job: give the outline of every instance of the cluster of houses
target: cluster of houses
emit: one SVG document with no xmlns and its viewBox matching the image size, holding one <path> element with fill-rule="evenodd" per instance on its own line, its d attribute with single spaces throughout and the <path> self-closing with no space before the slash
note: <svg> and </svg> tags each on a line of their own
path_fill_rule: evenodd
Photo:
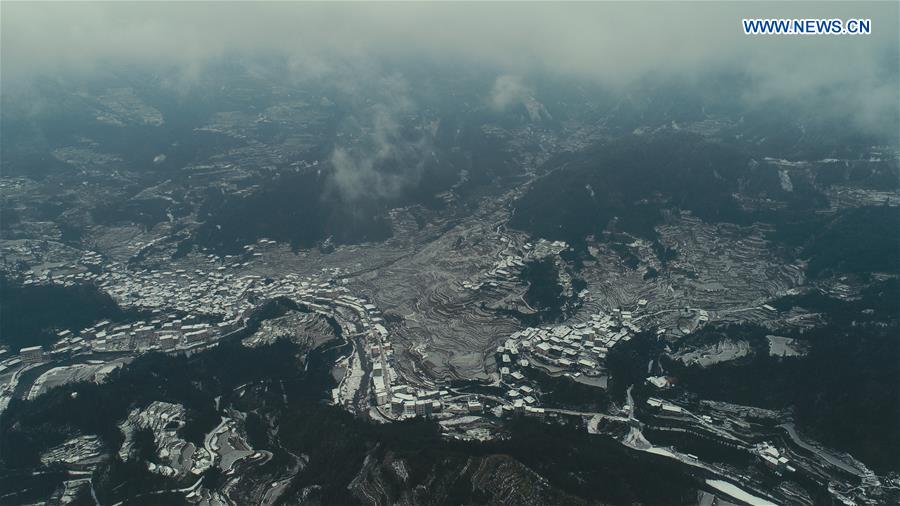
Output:
<svg viewBox="0 0 900 506">
<path fill-rule="evenodd" d="M 415 389 L 407 385 L 397 385 L 392 388 L 390 405 L 392 414 L 401 418 L 418 417 L 428 417 L 441 412 L 443 407 L 442 398 L 446 398 L 450 393 L 445 390 L 431 390 Z"/>
<path fill-rule="evenodd" d="M 479 273 L 477 280 L 467 280 L 462 282 L 463 287 L 470 290 L 477 290 L 486 285 L 493 288 L 499 287 L 501 283 L 512 282 L 525 266 L 524 257 L 516 256 L 503 256 L 491 269 L 484 273 Z"/>
<path fill-rule="evenodd" d="M 243 326 L 247 316 L 263 300 L 280 297 L 286 297 L 331 314 L 337 305 L 347 307 L 359 313 L 362 329 L 372 334 L 371 351 L 377 356 L 390 357 L 392 353 L 381 317 L 377 315 L 375 307 L 363 299 L 351 296 L 345 287 L 335 285 L 331 280 L 325 281 L 290 274 L 277 281 L 267 280 L 255 275 L 238 275 L 223 271 L 227 267 L 221 266 L 212 271 L 196 270 L 144 271 L 112 270 L 98 275 L 89 273 L 51 277 L 48 282 L 69 284 L 87 282 L 78 276 L 89 275 L 100 288 L 111 295 L 121 307 L 141 309 L 151 316 L 141 321 L 119 324 L 104 320 L 83 329 L 66 329 L 58 332 L 56 342 L 49 348 L 34 346 L 22 348 L 16 357 L 0 349 L 0 372 L 47 361 L 61 360 L 84 353 L 190 350 L 202 347 Z M 389 399 L 386 373 L 377 388 L 384 405 Z M 382 371 L 390 371 L 387 361 L 375 365 Z M 32 282 L 45 282 L 25 277 Z"/>
<path fill-rule="evenodd" d="M 76 352 L 85 347 L 95 352 L 116 351 L 136 351 L 188 349 L 204 345 L 242 326 L 242 317 L 236 316 L 230 320 L 214 323 L 199 321 L 197 317 L 192 316 L 180 317 L 173 314 L 164 316 L 148 321 L 140 321 L 118 325 L 114 325 L 108 321 L 103 321 L 83 330 L 76 336 L 67 330 L 60 332 L 60 337 L 50 353 L 71 351 Z"/>
<path fill-rule="evenodd" d="M 180 317 L 174 314 L 161 315 L 149 321 L 144 320 L 118 325 L 108 320 L 101 321 L 76 333 L 68 329 L 57 332 L 57 341 L 47 351 L 39 345 L 20 349 L 15 363 L 4 361 L 3 366 L 13 366 L 21 364 L 34 364 L 46 361 L 62 360 L 72 356 L 85 353 L 165 351 L 179 349 L 191 349 L 205 345 L 242 326 L 242 320 L 239 316 L 231 320 L 214 323 L 200 321 L 194 316 Z"/>
<path fill-rule="evenodd" d="M 790 459 L 781 451 L 769 442 L 763 442 L 754 446 L 753 451 L 767 468 L 780 475 L 786 472 L 793 472 L 797 470 L 790 464 Z"/>
<path fill-rule="evenodd" d="M 354 296 L 333 280 L 340 272 L 324 272 L 321 278 L 303 278 L 293 273 L 274 280 L 254 275 L 243 275 L 233 270 L 245 265 L 239 257 L 209 255 L 207 261 L 214 266 L 210 269 L 129 270 L 110 263 L 104 271 L 48 276 L 46 280 L 25 276 L 29 283 L 56 283 L 71 284 L 91 282 L 107 293 L 122 307 L 139 309 L 152 314 L 151 318 L 122 325 L 103 320 L 81 331 L 62 330 L 52 348 L 33 347 L 23 348 L 18 357 L 9 358 L 0 363 L 3 368 L 66 358 L 83 353 L 192 349 L 210 343 L 243 326 L 247 316 L 261 301 L 281 297 L 303 303 L 310 309 L 336 318 L 348 333 L 365 333 L 365 349 L 372 361 L 371 387 L 377 405 L 387 407 L 393 400 L 391 383 L 397 376 L 393 361 L 393 351 L 384 322 L 376 307 L 363 298 Z M 404 411 L 427 416 L 436 411 L 434 405 L 401 389 L 396 392 L 402 396 L 412 396 L 422 401 Z M 257 255 L 256 249 L 270 246 L 275 242 L 262 238 L 257 244 L 245 246 L 248 255 Z M 86 254 L 82 263 L 98 266 L 102 259 L 97 254 Z"/>
<path fill-rule="evenodd" d="M 560 241 L 548 241 L 541 238 L 537 243 L 533 244 L 529 242 L 524 243 L 521 248 L 508 248 L 491 268 L 471 279 L 461 282 L 463 288 L 471 290 L 477 290 L 483 287 L 497 288 L 506 283 L 515 282 L 518 275 L 530 260 L 543 258 L 552 255 L 556 255 L 568 247 L 567 243 Z M 502 236 L 498 239 L 502 242 L 510 242 L 509 238 Z"/>
<path fill-rule="evenodd" d="M 609 350 L 619 343 L 629 341 L 635 333 L 640 332 L 640 327 L 632 321 L 632 312 L 616 309 L 610 314 L 600 313 L 592 315 L 590 321 L 569 325 L 531 327 L 511 335 L 504 345 L 497 348 L 501 378 L 511 375 L 513 365 L 542 367 L 552 372 L 570 371 L 575 375 L 598 376 L 602 374 L 606 357 Z"/>
<path fill-rule="evenodd" d="M 515 371 L 503 383 L 507 390 L 505 396 L 509 402 L 501 407 L 501 411 L 504 416 L 513 415 L 525 415 L 543 418 L 544 414 L 544 408 L 539 407 L 538 394 L 535 388 L 526 382 L 524 376 L 519 371 Z"/>
<path fill-rule="evenodd" d="M 172 271 L 115 271 L 102 274 L 98 279 L 98 286 L 110 295 L 122 306 L 144 309 L 163 308 L 173 308 L 189 314 L 201 314 L 230 319 L 241 314 L 253 306 L 247 300 L 249 294 L 263 284 L 262 277 L 253 275 L 239 275 L 227 272 L 225 266 L 221 266 L 211 271 L 200 269 L 191 270 L 179 269 Z"/>
<path fill-rule="evenodd" d="M 602 377 L 605 372 L 605 361 L 608 351 L 620 342 L 628 342 L 641 328 L 633 321 L 632 312 L 615 309 L 611 314 L 599 313 L 592 315 L 588 321 L 567 325 L 532 327 L 514 333 L 501 345 L 497 347 L 495 355 L 501 383 L 506 389 L 502 413 L 543 417 L 545 408 L 539 407 L 539 394 L 525 374 L 529 368 L 535 368 L 547 373 L 569 375 L 573 377 Z M 641 300 L 638 306 L 645 307 L 647 301 Z M 597 384 L 605 386 L 605 380 Z"/>
<path fill-rule="evenodd" d="M 87 250 L 83 252 L 76 262 L 84 268 L 79 268 L 74 265 L 62 266 L 54 271 L 53 269 L 45 269 L 38 272 L 33 269 L 26 270 L 19 275 L 23 286 L 28 286 L 49 283 L 66 286 L 70 286 L 81 283 L 94 282 L 102 278 L 101 269 L 104 262 L 103 256 L 96 252 Z M 55 256 L 51 250 L 45 255 L 39 252 L 39 248 L 33 242 L 13 248 L 16 256 L 23 258 L 31 258 L 34 262 L 38 258 Z M 114 266 L 119 264 L 110 264 Z"/>
<path fill-rule="evenodd" d="M 394 365 L 394 350 L 388 338 L 389 334 L 383 318 L 375 305 L 370 303 L 364 298 L 350 295 L 345 287 L 337 287 L 333 290 L 328 292 L 328 299 L 318 298 L 311 306 L 320 310 L 327 311 L 327 307 L 316 304 L 329 304 L 351 310 L 355 315 L 354 331 L 363 333 L 366 339 L 365 344 L 366 351 L 372 363 L 371 380 L 371 389 L 375 400 L 375 404 L 379 406 L 386 406 L 391 399 L 392 388 L 391 383 L 393 379 L 398 377 Z"/>
<path fill-rule="evenodd" d="M 649 397 L 646 402 L 647 406 L 652 410 L 670 416 L 680 416 L 685 413 L 684 408 L 675 404 L 665 401 L 665 400 L 653 397 Z"/>
</svg>

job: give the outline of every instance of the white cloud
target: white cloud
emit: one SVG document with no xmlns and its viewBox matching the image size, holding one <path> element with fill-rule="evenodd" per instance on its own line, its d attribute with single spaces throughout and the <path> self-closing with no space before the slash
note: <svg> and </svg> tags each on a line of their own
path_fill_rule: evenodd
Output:
<svg viewBox="0 0 900 506">
<path fill-rule="evenodd" d="M 831 89 L 831 106 L 839 110 L 858 110 L 860 121 L 874 121 L 897 109 L 898 67 L 898 2 L 810 2 L 484 3 L 227 3 L 4 3 L 2 7 L 2 66 L 0 76 L 7 90 L 37 74 L 91 73 L 100 62 L 118 62 L 174 68 L 173 82 L 189 82 L 211 62 L 225 58 L 282 55 L 290 61 L 298 77 L 320 77 L 384 58 L 416 59 L 495 69 L 498 75 L 525 76 L 544 73 L 593 82 L 616 91 L 645 78 L 673 78 L 694 80 L 702 91 L 703 77 L 713 71 L 744 71 L 752 85 L 742 98 L 749 100 L 787 99 L 801 101 Z M 743 35 L 740 22 L 742 17 L 856 17 L 872 19 L 872 36 L 812 36 L 752 37 Z M 500 81 L 492 101 L 501 105 L 513 93 L 522 93 L 528 88 L 519 81 Z"/>
<path fill-rule="evenodd" d="M 507 109 L 510 105 L 521 104 L 532 97 L 533 93 L 531 89 L 525 86 L 522 82 L 520 78 L 508 75 L 503 75 L 498 77 L 495 81 L 490 94 L 490 104 L 493 109 L 500 111 Z"/>
</svg>

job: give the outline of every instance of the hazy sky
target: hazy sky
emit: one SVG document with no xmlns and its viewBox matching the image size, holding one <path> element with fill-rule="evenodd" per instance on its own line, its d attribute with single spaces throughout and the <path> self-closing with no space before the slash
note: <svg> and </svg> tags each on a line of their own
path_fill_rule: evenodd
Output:
<svg viewBox="0 0 900 506">
<path fill-rule="evenodd" d="M 285 55 L 300 74 L 319 76 L 386 56 L 421 58 L 439 62 L 475 63 L 497 69 L 498 75 L 527 75 L 541 72 L 594 81 L 617 89 L 649 75 L 701 80 L 710 70 L 745 70 L 755 83 L 743 99 L 794 98 L 801 100 L 821 89 L 842 89 L 837 106 L 859 110 L 859 117 L 872 122 L 886 108 L 897 108 L 898 78 L 898 3 L 823 2 L 775 3 L 712 2 L 612 3 L 529 3 L 507 2 L 485 4 L 357 3 L 324 4 L 306 3 L 1 3 L 2 64 L 0 77 L 9 90 L 39 74 L 68 75 L 76 72 L 89 73 L 96 64 L 105 62 L 173 66 L 186 79 L 200 74 L 207 63 L 234 56 Z M 872 36 L 809 36 L 753 37 L 742 34 L 741 17 L 779 17 L 872 18 Z"/>
</svg>

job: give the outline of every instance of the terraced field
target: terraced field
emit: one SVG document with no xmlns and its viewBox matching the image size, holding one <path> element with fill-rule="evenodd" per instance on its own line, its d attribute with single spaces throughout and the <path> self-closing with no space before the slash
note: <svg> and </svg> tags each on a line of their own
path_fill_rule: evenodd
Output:
<svg viewBox="0 0 900 506">
<path fill-rule="evenodd" d="M 405 375 L 422 376 L 415 371 L 427 371 L 429 376 L 440 378 L 486 378 L 489 372 L 484 360 L 499 341 L 518 328 L 519 324 L 513 318 L 501 316 L 488 308 L 508 295 L 504 290 L 468 290 L 462 284 L 491 267 L 498 256 L 510 245 L 500 240 L 496 225 L 504 220 L 505 210 L 495 208 L 487 220 L 484 216 L 463 221 L 436 239 L 422 246 L 413 253 L 383 267 L 372 270 L 353 279 L 354 288 L 371 295 L 385 314 L 396 317 L 391 328 L 392 340 L 401 354 L 400 367 Z M 518 286 L 519 291 L 524 293 L 524 286 Z"/>
</svg>

